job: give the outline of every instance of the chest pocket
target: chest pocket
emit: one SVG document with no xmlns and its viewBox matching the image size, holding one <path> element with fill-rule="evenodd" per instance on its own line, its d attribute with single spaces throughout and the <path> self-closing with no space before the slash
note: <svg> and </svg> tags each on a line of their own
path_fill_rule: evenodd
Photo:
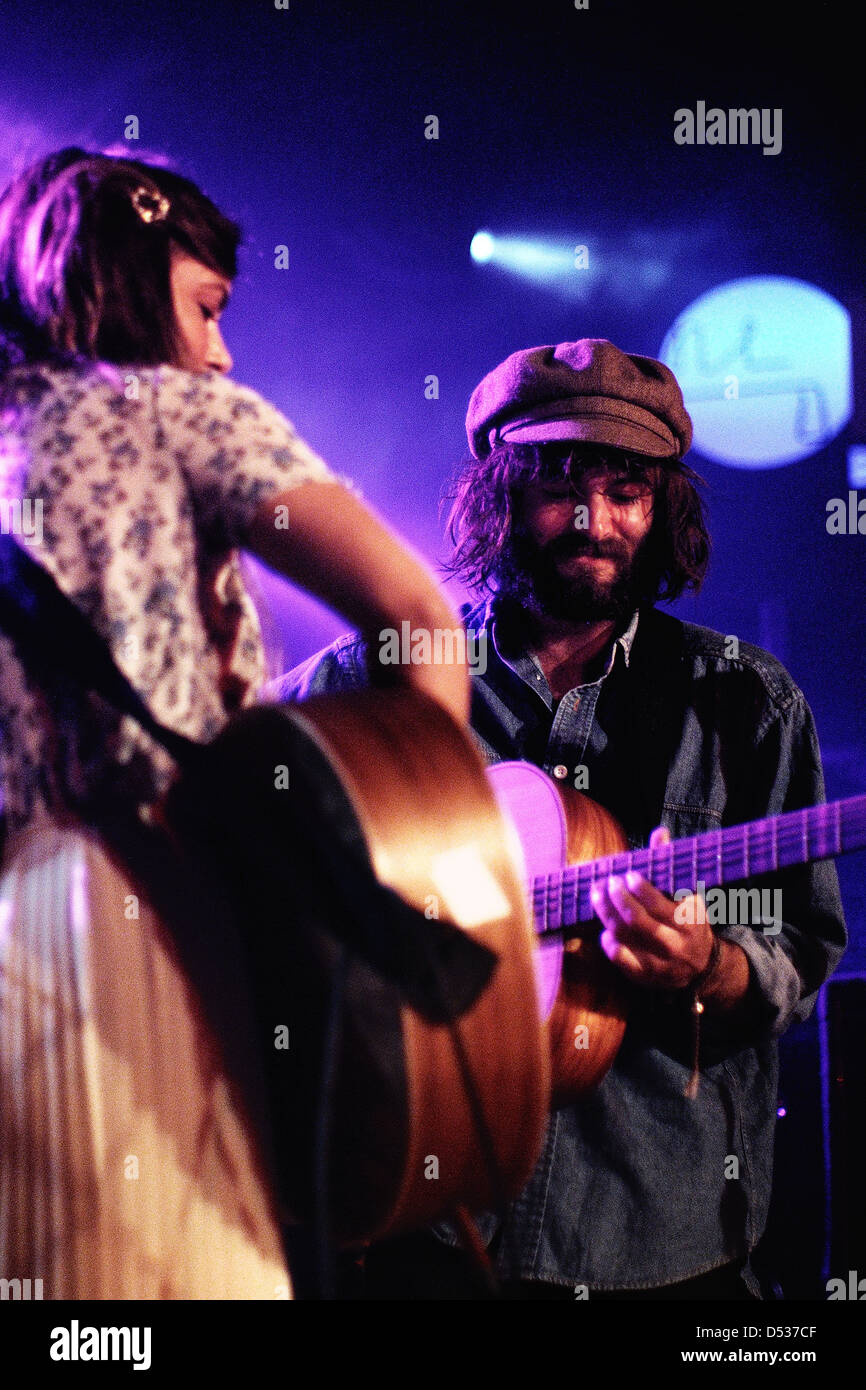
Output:
<svg viewBox="0 0 866 1390">
<path fill-rule="evenodd" d="M 723 823 L 721 811 L 699 804 L 684 804 L 666 800 L 663 807 L 662 823 L 668 827 L 674 839 L 679 839 L 719 829 Z"/>
</svg>

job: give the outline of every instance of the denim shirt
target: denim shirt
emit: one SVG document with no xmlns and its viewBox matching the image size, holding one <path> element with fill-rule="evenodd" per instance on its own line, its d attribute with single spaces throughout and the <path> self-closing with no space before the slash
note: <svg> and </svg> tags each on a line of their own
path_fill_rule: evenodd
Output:
<svg viewBox="0 0 866 1390">
<path fill-rule="evenodd" d="M 539 1160 L 526 1187 L 504 1212 L 481 1217 L 483 1235 L 493 1241 L 499 1276 L 602 1289 L 650 1287 L 685 1280 L 748 1254 L 763 1232 L 770 1198 L 778 1064 L 776 1038 L 791 1024 L 809 1016 L 818 990 L 841 958 L 847 938 L 834 863 L 825 861 L 783 870 L 758 884 L 782 891 L 783 920 L 766 933 L 759 924 L 716 926 L 719 936 L 743 948 L 751 975 L 745 1007 L 731 1015 L 703 1015 L 699 1092 L 694 1100 L 683 1095 L 694 1057 L 689 991 L 632 990 L 624 1041 L 608 1074 L 593 1093 L 551 1115 Z M 815 804 L 826 799 L 814 720 L 802 693 L 776 659 L 756 647 L 646 607 L 613 645 L 604 675 L 555 701 L 535 657 L 509 642 L 494 601 L 463 614 L 486 654 L 486 669 L 473 675 L 472 726 L 485 761 L 521 758 L 572 780 L 582 765 L 580 785 L 619 819 L 631 847 L 646 846 L 653 826 L 664 825 L 678 838 Z M 363 645 L 346 636 L 269 688 L 268 698 L 284 700 L 361 687 L 368 682 Z"/>
</svg>

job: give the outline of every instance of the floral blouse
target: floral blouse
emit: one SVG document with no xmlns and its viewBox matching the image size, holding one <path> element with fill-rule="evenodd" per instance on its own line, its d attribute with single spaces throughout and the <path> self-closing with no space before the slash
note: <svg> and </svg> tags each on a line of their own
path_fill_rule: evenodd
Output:
<svg viewBox="0 0 866 1390">
<path fill-rule="evenodd" d="M 296 435 L 290 423 L 258 394 L 213 372 L 195 374 L 168 367 L 128 369 L 97 363 L 75 368 L 17 367 L 0 377 L 0 524 L 43 566 L 107 641 L 117 664 L 162 723 L 201 742 L 213 738 L 233 710 L 252 702 L 265 676 L 263 644 L 256 612 L 244 586 L 237 551 L 264 499 L 306 481 L 337 481 L 323 461 Z M 174 767 L 166 753 L 128 717 L 118 715 L 99 698 L 68 687 L 48 693 L 28 678 L 9 639 L 0 634 L 0 770 L 8 827 L 17 828 L 31 820 L 39 804 L 56 809 L 59 803 L 85 810 L 94 797 L 147 803 L 164 791 Z"/>
</svg>

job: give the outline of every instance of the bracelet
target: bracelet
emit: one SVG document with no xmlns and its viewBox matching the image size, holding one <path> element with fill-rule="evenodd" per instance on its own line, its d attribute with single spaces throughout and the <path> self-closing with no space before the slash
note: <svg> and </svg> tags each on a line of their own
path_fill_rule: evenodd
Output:
<svg viewBox="0 0 866 1390">
<path fill-rule="evenodd" d="M 691 1075 L 683 1093 L 686 1098 L 695 1099 L 697 1095 L 700 1075 L 699 1059 L 700 1049 L 700 1020 L 705 1007 L 700 997 L 704 987 L 715 972 L 721 956 L 721 938 L 714 933 L 710 956 L 707 965 L 693 980 L 689 988 L 692 998 L 691 1009 L 694 1019 L 694 1034 L 693 1063 Z"/>
<path fill-rule="evenodd" d="M 704 987 L 717 968 L 721 955 L 721 938 L 713 932 L 713 938 L 711 950 L 708 962 L 702 971 L 694 978 L 689 987 L 694 999 L 698 998 Z"/>
</svg>

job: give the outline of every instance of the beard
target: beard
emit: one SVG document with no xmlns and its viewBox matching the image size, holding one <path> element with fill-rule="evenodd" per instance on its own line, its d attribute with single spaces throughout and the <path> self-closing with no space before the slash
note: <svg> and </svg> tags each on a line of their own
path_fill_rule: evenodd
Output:
<svg viewBox="0 0 866 1390">
<path fill-rule="evenodd" d="M 623 540 L 614 538 L 597 542 L 576 531 L 565 532 L 540 546 L 521 530 L 517 527 L 503 556 L 499 580 L 499 593 L 536 616 L 581 622 L 625 619 L 652 590 L 649 536 L 645 537 L 634 550 Z M 592 564 L 593 560 L 610 561 L 604 564 Z"/>
</svg>

